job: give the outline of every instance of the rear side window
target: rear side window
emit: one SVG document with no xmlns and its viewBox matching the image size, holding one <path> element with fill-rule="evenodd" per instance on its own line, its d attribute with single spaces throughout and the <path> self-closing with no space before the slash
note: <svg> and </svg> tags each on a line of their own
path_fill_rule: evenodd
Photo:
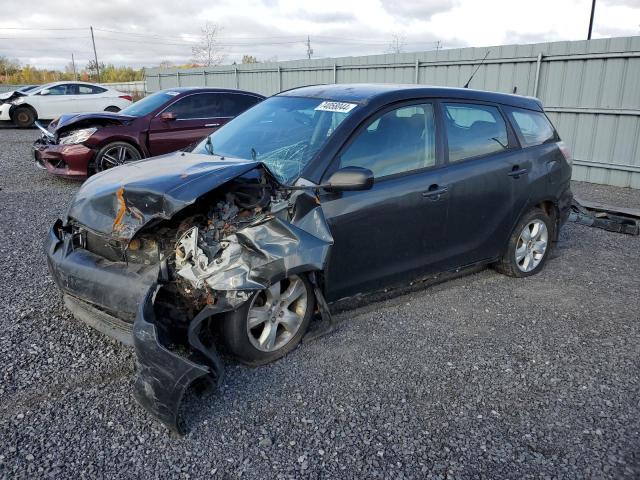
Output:
<svg viewBox="0 0 640 480">
<path fill-rule="evenodd" d="M 422 104 L 413 106 L 402 107 L 386 113 L 371 122 L 367 127 L 360 131 L 355 139 L 341 156 L 340 166 L 358 166 L 371 170 L 376 178 L 432 167 L 436 164 L 434 111 L 432 104 Z"/>
<path fill-rule="evenodd" d="M 533 146 L 556 141 L 556 132 L 544 113 L 520 109 L 510 109 L 509 112 L 523 147 Z"/>
<path fill-rule="evenodd" d="M 164 111 L 168 112 L 175 113 L 177 119 L 194 119 L 220 117 L 222 109 L 221 95 L 216 93 L 199 93 L 186 96 L 170 106 Z"/>
<path fill-rule="evenodd" d="M 508 137 L 506 124 L 498 109 L 492 106 L 457 103 L 443 103 L 444 110 L 450 162 L 456 162 L 471 158 L 485 155 L 502 151 L 508 149 Z"/>
<path fill-rule="evenodd" d="M 78 94 L 97 94 L 102 93 L 106 91 L 106 89 L 100 87 L 89 85 L 85 85 L 79 84 L 81 85 L 77 85 L 78 90 Z"/>
<path fill-rule="evenodd" d="M 223 116 L 230 117 L 235 117 L 260 101 L 260 99 L 256 97 L 242 94 L 222 94 L 223 102 L 222 106 L 223 112 Z"/>
</svg>

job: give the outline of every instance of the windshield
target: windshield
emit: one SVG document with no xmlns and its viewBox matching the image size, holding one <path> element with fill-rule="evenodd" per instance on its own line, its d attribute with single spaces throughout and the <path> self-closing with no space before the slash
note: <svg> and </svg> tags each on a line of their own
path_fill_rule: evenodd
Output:
<svg viewBox="0 0 640 480">
<path fill-rule="evenodd" d="M 132 116 L 141 117 L 149 114 L 176 96 L 179 92 L 165 91 L 160 91 L 144 98 L 136 102 L 121 110 L 119 113 Z"/>
<path fill-rule="evenodd" d="M 251 108 L 215 132 L 196 147 L 194 153 L 208 154 L 212 152 L 218 155 L 264 162 L 281 183 L 290 184 L 294 182 L 340 124 L 356 106 L 356 104 L 323 100 L 323 99 L 276 96 L 268 99 Z"/>
</svg>

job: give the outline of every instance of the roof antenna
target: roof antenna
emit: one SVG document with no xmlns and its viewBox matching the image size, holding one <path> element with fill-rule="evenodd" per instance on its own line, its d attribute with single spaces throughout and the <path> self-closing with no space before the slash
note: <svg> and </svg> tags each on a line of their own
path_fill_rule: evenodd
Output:
<svg viewBox="0 0 640 480">
<path fill-rule="evenodd" d="M 477 72 L 480 67 L 484 62 L 491 50 L 487 50 L 487 51 L 483 59 L 482 60 L 478 65 L 466 83 L 463 88 L 468 88 L 469 84 Z"/>
</svg>

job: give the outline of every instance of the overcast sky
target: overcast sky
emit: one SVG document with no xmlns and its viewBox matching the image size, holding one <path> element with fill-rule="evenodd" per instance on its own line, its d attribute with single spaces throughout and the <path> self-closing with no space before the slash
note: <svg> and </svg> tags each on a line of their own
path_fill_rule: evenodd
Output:
<svg viewBox="0 0 640 480">
<path fill-rule="evenodd" d="M 60 68 L 69 63 L 72 51 L 82 67 L 93 56 L 88 25 L 95 27 L 97 53 L 101 62 L 135 66 L 156 66 L 163 60 L 181 64 L 191 61 L 191 46 L 197 43 L 200 27 L 209 21 L 222 29 L 219 39 L 225 54 L 225 63 L 239 62 L 243 54 L 253 55 L 262 60 L 276 58 L 280 60 L 306 58 L 306 36 L 310 37 L 314 58 L 385 53 L 394 34 L 404 40 L 403 51 L 431 50 L 439 40 L 443 48 L 586 39 L 591 0 L 317 0 L 307 2 L 287 0 L 155 0 L 149 3 L 138 0 L 1 0 L 0 21 L 0 54 L 39 67 Z M 597 0 L 593 38 L 640 35 L 640 0 Z"/>
</svg>

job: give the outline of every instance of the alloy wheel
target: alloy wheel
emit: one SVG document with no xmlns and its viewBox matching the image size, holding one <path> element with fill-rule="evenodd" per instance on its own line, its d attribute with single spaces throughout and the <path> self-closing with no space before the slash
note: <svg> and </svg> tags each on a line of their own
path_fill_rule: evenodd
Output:
<svg viewBox="0 0 640 480">
<path fill-rule="evenodd" d="M 515 258 L 518 268 L 523 272 L 530 272 L 536 268 L 542 261 L 546 252 L 548 244 L 548 230 L 546 225 L 542 220 L 534 219 L 525 226 L 519 236 L 515 251 Z"/>
<path fill-rule="evenodd" d="M 293 276 L 280 282 L 275 283 L 267 289 L 258 293 L 252 300 L 247 315 L 247 334 L 252 345 L 259 350 L 266 352 L 273 352 L 282 348 L 296 335 L 304 320 L 308 304 L 307 290 L 301 278 L 297 276 Z"/>
<path fill-rule="evenodd" d="M 117 145 L 106 150 L 98 160 L 97 170 L 101 171 L 121 165 L 130 161 L 139 160 L 139 155 L 132 148 L 122 145 Z"/>
</svg>

